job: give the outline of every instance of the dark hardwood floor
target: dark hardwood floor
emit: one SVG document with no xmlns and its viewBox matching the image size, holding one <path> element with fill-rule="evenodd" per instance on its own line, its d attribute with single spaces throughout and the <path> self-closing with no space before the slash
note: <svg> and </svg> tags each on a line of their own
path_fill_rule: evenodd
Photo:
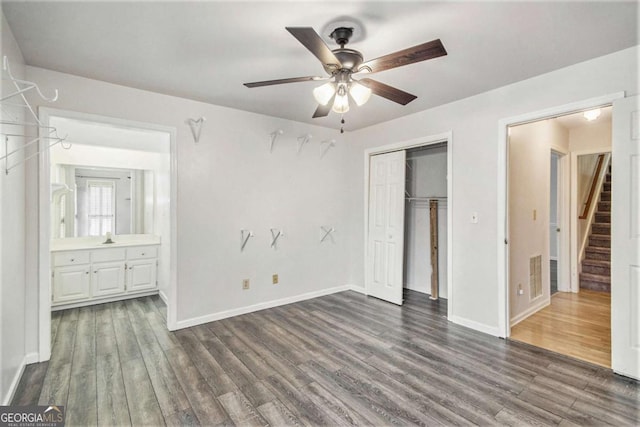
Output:
<svg viewBox="0 0 640 427">
<path fill-rule="evenodd" d="M 446 322 L 446 301 L 433 302 L 420 293 L 408 292 L 403 308 L 349 291 L 169 333 L 165 328 L 165 308 L 157 296 L 53 313 L 53 348 L 51 361 L 27 366 L 12 404 L 65 404 L 68 425 L 363 425 L 636 425 L 640 424 L 640 389 L 637 382 L 615 375 L 609 370 L 520 343 L 502 340 Z"/>
</svg>

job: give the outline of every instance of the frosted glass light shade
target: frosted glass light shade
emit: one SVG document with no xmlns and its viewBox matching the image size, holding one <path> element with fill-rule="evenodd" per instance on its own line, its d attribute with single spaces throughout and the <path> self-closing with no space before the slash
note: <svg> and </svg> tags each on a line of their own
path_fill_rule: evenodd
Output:
<svg viewBox="0 0 640 427">
<path fill-rule="evenodd" d="M 371 89 L 363 85 L 356 82 L 352 82 L 350 86 L 349 92 L 354 100 L 358 106 L 364 105 L 369 99 L 372 93 Z"/>
<path fill-rule="evenodd" d="M 344 95 L 336 95 L 334 103 L 332 109 L 335 112 L 339 114 L 343 114 L 349 111 L 349 106 L 348 97 L 345 93 Z"/>
<path fill-rule="evenodd" d="M 335 88 L 333 83 L 330 82 L 318 87 L 313 90 L 313 95 L 316 101 L 321 105 L 327 105 L 330 100 L 335 93 Z"/>
</svg>

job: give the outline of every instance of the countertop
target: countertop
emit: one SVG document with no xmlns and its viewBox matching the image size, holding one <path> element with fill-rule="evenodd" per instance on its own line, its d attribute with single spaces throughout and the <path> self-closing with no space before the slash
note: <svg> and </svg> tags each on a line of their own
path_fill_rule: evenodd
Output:
<svg viewBox="0 0 640 427">
<path fill-rule="evenodd" d="M 71 238 L 55 239 L 51 241 L 50 248 L 50 252 L 92 249 L 90 250 L 101 249 L 105 249 L 117 247 L 156 245 L 161 244 L 161 236 L 141 234 L 133 235 L 116 235 L 112 236 L 113 243 L 104 245 L 105 237 L 85 237 Z"/>
</svg>

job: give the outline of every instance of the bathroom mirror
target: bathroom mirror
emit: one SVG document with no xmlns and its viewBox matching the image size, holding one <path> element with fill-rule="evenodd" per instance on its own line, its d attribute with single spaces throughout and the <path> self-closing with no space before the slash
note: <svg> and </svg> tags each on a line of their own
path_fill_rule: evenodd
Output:
<svg viewBox="0 0 640 427">
<path fill-rule="evenodd" d="M 135 234 L 153 234 L 154 188 L 154 173 L 149 170 L 123 169 L 87 166 L 57 164 L 51 166 L 57 169 L 52 173 L 57 177 L 52 187 L 52 216 L 51 220 L 53 238 L 104 236 L 108 232 L 114 235 Z"/>
</svg>

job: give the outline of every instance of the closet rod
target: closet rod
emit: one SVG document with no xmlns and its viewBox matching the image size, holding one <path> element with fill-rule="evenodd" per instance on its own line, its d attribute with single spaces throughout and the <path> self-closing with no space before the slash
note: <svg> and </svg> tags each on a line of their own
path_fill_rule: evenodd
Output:
<svg viewBox="0 0 640 427">
<path fill-rule="evenodd" d="M 120 180 L 123 178 L 115 177 L 111 177 L 93 176 L 79 175 L 75 175 L 76 178 L 85 179 L 94 179 L 113 180 Z"/>
</svg>

